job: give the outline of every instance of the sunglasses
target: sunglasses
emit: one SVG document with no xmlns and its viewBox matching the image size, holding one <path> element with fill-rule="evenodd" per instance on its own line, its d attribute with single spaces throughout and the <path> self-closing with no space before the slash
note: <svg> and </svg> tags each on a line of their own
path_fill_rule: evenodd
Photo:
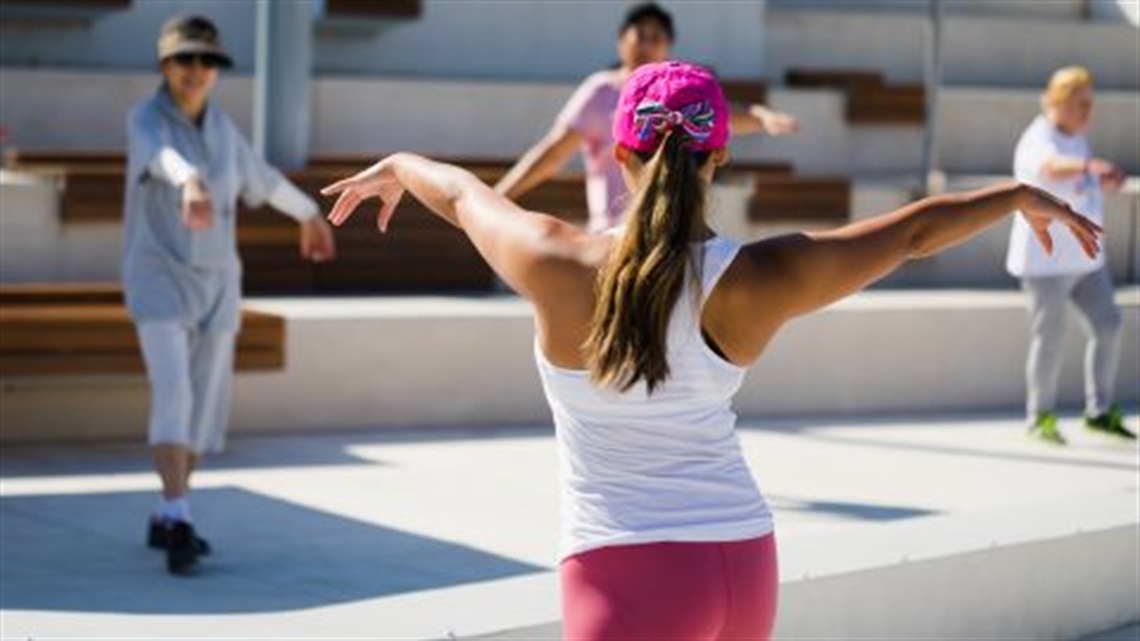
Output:
<svg viewBox="0 0 1140 641">
<path fill-rule="evenodd" d="M 224 62 L 220 57 L 210 54 L 184 53 L 171 56 L 170 59 L 177 65 L 181 67 L 190 67 L 196 63 L 205 68 L 212 69 L 224 66 Z"/>
</svg>

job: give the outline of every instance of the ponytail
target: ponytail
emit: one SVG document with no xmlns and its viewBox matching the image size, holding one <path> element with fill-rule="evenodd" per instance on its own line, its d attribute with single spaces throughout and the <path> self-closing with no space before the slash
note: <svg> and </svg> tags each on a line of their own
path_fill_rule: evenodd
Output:
<svg viewBox="0 0 1140 641">
<path fill-rule="evenodd" d="M 696 223 L 704 219 L 705 185 L 700 176 L 700 169 L 708 159 L 708 152 L 694 152 L 689 147 L 689 136 L 680 128 L 666 133 L 646 166 L 641 183 L 625 215 L 627 228 L 600 274 L 597 299 L 584 348 L 586 364 L 593 382 L 625 392 L 644 379 L 650 394 L 669 377 L 666 337 L 672 312 L 680 296 L 691 266 L 690 245 Z"/>
</svg>

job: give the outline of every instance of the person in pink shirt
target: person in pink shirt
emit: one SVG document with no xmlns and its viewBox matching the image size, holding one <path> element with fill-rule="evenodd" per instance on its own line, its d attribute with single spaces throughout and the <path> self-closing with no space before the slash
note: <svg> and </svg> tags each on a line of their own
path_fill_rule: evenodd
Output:
<svg viewBox="0 0 1140 641">
<path fill-rule="evenodd" d="M 599 71 L 587 77 L 579 86 L 556 118 L 551 130 L 528 150 L 495 186 L 497 192 L 511 199 L 517 199 L 557 174 L 580 148 L 584 159 L 590 231 L 602 231 L 620 224 L 627 193 L 619 166 L 613 157 L 612 121 L 617 108 L 621 86 L 630 73 L 641 65 L 670 59 L 675 34 L 671 15 L 653 2 L 631 7 L 618 32 L 617 49 L 620 65 L 616 68 Z M 757 104 L 742 112 L 733 113 L 729 125 L 733 135 L 764 133 L 779 135 L 796 132 L 799 124 L 794 117 Z"/>
</svg>

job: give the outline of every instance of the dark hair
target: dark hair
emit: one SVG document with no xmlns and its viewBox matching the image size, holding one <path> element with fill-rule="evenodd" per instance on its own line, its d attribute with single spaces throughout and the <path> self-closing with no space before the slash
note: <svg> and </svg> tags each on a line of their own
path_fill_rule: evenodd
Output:
<svg viewBox="0 0 1140 641">
<path fill-rule="evenodd" d="M 709 152 L 694 152 L 689 147 L 689 137 L 682 131 L 675 130 L 666 134 L 646 166 L 638 188 L 625 215 L 627 227 L 598 276 L 597 298 L 584 349 L 587 367 L 593 382 L 625 391 L 643 379 L 651 393 L 670 376 L 666 340 L 672 312 L 681 295 L 686 278 L 693 277 L 700 263 L 693 261 L 691 244 L 695 223 L 704 218 L 705 188 L 699 172 L 709 158 Z"/>
<path fill-rule="evenodd" d="M 618 31 L 619 36 L 625 33 L 629 28 L 637 26 L 646 21 L 653 21 L 658 23 L 670 41 L 675 41 L 675 35 L 672 15 L 655 3 L 649 2 L 637 5 L 631 8 L 627 13 Z"/>
</svg>

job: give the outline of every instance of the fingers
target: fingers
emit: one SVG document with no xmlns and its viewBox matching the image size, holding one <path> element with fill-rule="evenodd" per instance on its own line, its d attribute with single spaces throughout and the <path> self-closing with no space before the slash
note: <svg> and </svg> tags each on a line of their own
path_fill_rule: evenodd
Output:
<svg viewBox="0 0 1140 641">
<path fill-rule="evenodd" d="M 378 227 L 381 233 L 387 233 L 389 222 L 394 214 L 398 200 L 397 198 L 395 201 L 382 201 L 377 220 Z"/>
<path fill-rule="evenodd" d="M 340 226 L 349 218 L 363 198 L 353 190 L 342 192 L 328 216 L 328 218 L 333 225 Z"/>
<path fill-rule="evenodd" d="M 356 178 L 355 176 L 343 179 L 325 187 L 320 190 L 320 194 L 327 196 L 333 195 L 343 191 L 353 184 Z"/>
<path fill-rule="evenodd" d="M 1090 258 L 1095 258 L 1100 251 L 1100 245 L 1099 240 L 1104 231 L 1100 225 L 1081 215 L 1077 214 L 1071 210 L 1066 210 L 1065 222 L 1070 231 L 1079 242 L 1085 254 Z"/>
<path fill-rule="evenodd" d="M 1046 225 L 1041 227 L 1036 227 L 1034 231 L 1040 243 L 1045 250 L 1047 255 L 1051 255 L 1053 253 L 1054 245 L 1052 237 Z"/>
</svg>

